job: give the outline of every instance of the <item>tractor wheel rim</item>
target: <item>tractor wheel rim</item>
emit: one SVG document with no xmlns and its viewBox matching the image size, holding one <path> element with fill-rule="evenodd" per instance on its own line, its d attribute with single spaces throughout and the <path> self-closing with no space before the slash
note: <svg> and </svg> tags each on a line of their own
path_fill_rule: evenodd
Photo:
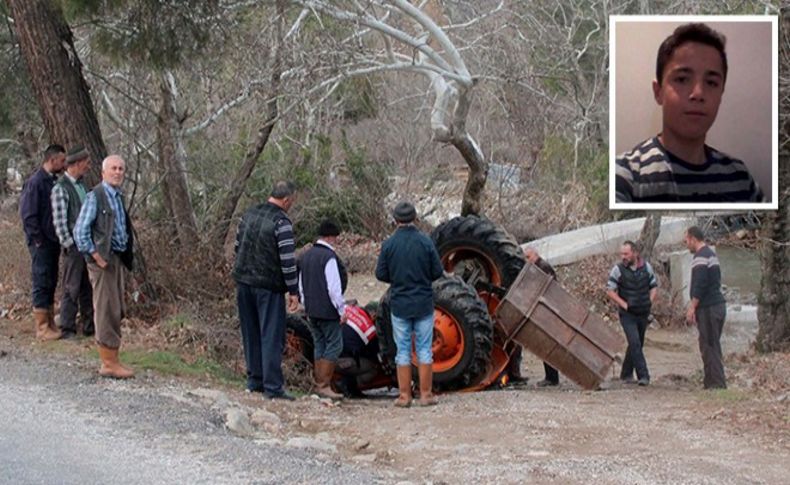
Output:
<svg viewBox="0 0 790 485">
<path fill-rule="evenodd" d="M 286 336 L 285 355 L 287 359 L 293 359 L 303 354 L 304 350 L 304 343 L 301 338 L 296 335 L 293 331 L 286 331 Z"/>
<path fill-rule="evenodd" d="M 458 247 L 444 254 L 441 260 L 444 268 L 449 272 L 453 272 L 461 263 L 469 261 L 476 263 L 481 266 L 489 283 L 500 287 L 502 283 L 502 277 L 497 266 L 493 260 L 481 251 L 472 247 Z"/>
<path fill-rule="evenodd" d="M 458 322 L 452 315 L 440 308 L 436 308 L 434 312 L 434 328 L 432 345 L 433 361 L 433 371 L 437 373 L 448 371 L 457 365 L 461 360 L 464 354 L 465 344 L 462 328 Z M 415 354 L 412 359 L 417 362 Z"/>
</svg>

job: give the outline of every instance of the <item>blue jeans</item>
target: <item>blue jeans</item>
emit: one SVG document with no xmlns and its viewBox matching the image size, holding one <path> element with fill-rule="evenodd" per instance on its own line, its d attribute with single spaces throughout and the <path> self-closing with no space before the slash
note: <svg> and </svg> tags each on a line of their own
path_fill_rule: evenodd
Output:
<svg viewBox="0 0 790 485">
<path fill-rule="evenodd" d="M 33 244 L 29 244 L 28 248 L 31 255 L 32 293 L 32 299 L 33 307 L 47 309 L 53 305 L 59 270 L 59 258 L 61 249 L 59 244 L 49 241 L 45 241 L 42 245 L 37 247 Z"/>
<path fill-rule="evenodd" d="M 397 349 L 397 353 L 395 359 L 396 365 L 401 366 L 411 365 L 412 335 L 414 335 L 414 344 L 419 364 L 432 364 L 432 348 L 434 321 L 434 317 L 433 312 L 423 317 L 417 318 L 401 318 L 391 313 L 391 319 L 394 339 Z"/>
<path fill-rule="evenodd" d="M 285 295 L 262 288 L 253 287 L 237 282 L 237 300 L 247 373 L 247 388 L 252 391 L 263 392 L 272 395 L 280 395 L 284 393 L 284 380 L 281 365 L 285 342 L 286 329 Z"/>
<path fill-rule="evenodd" d="M 314 350 L 314 361 L 322 359 L 336 362 L 343 349 L 342 330 L 339 319 L 329 320 L 309 317 L 309 325 L 308 325 L 313 338 Z"/>
</svg>

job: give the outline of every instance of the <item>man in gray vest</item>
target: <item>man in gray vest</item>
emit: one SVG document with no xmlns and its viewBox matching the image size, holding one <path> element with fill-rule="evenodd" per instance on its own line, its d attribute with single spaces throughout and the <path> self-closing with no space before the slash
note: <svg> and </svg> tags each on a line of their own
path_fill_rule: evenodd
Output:
<svg viewBox="0 0 790 485">
<path fill-rule="evenodd" d="M 627 352 L 622 366 L 620 379 L 626 382 L 633 382 L 633 374 L 635 369 L 639 386 L 649 386 L 650 378 L 648 368 L 643 352 L 644 339 L 652 304 L 656 298 L 658 285 L 656 277 L 650 264 L 642 259 L 635 243 L 631 241 L 625 241 L 621 247 L 620 253 L 622 261 L 612 268 L 607 283 L 607 296 L 617 304 L 621 323 L 628 343 Z"/>
<path fill-rule="evenodd" d="M 309 322 L 309 327 L 313 337 L 314 355 L 314 374 L 317 395 L 332 399 L 341 399 L 343 395 L 332 391 L 331 384 L 335 366 L 343 348 L 343 342 L 341 324 L 346 321 L 344 293 L 347 286 L 348 278 L 344 265 L 335 253 L 334 246 L 340 233 L 338 226 L 332 220 L 323 220 L 319 228 L 319 237 L 314 245 L 302 255 L 299 261 L 299 286 L 300 294 Z"/>
<path fill-rule="evenodd" d="M 270 196 L 266 202 L 252 207 L 243 214 L 237 233 L 235 263 L 232 275 L 237 285 L 237 301 L 247 372 L 247 390 L 251 392 L 261 392 L 269 399 L 294 400 L 293 396 L 285 391 L 281 362 L 285 344 L 286 312 L 285 295 L 288 294 L 287 310 L 292 313 L 298 309 L 298 279 L 292 223 L 286 213 L 295 201 L 295 189 L 293 183 L 282 181 L 275 184 Z"/>
<path fill-rule="evenodd" d="M 120 363 L 118 356 L 121 343 L 121 321 L 125 312 L 124 305 L 124 267 L 131 271 L 133 259 L 133 233 L 130 219 L 123 202 L 121 187 L 125 174 L 125 162 L 119 155 L 110 155 L 102 161 L 102 181 L 87 195 L 74 228 L 74 239 L 80 252 L 86 257 L 90 281 L 92 285 L 96 332 L 95 337 L 98 347 L 101 364 L 99 372 L 101 376 L 121 379 L 133 377 L 133 371 Z"/>
<path fill-rule="evenodd" d="M 78 250 L 73 238 L 73 233 L 77 218 L 87 193 L 80 179 L 90 170 L 91 162 L 87 149 L 80 145 L 70 149 L 66 157 L 66 172 L 53 187 L 51 197 L 54 229 L 62 247 L 63 265 L 62 283 L 63 295 L 61 302 L 59 324 L 64 340 L 76 336 L 77 326 L 76 320 L 78 309 L 81 317 L 83 335 L 88 336 L 94 335 L 92 292 L 84 257 Z"/>
</svg>

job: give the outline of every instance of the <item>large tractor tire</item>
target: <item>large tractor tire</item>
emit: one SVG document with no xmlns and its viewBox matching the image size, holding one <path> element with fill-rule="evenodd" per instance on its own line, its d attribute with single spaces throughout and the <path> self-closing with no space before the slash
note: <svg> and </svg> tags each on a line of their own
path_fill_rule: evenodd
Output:
<svg viewBox="0 0 790 485">
<path fill-rule="evenodd" d="M 502 298 L 525 264 L 523 253 L 516 240 L 502 228 L 488 219 L 472 215 L 456 217 L 438 226 L 431 235 L 445 270 L 459 276 L 465 281 L 475 287 L 480 294 L 495 295 L 498 300 Z"/>
<path fill-rule="evenodd" d="M 286 319 L 286 343 L 284 351 L 283 360 L 297 366 L 305 367 L 309 371 L 307 375 L 310 375 L 311 370 L 306 367 L 312 368 L 314 357 L 314 347 L 312 335 L 310 331 L 305 317 L 299 314 L 287 314 Z"/>
<path fill-rule="evenodd" d="M 486 374 L 493 347 L 493 324 L 483 301 L 479 298 L 475 289 L 457 277 L 443 277 L 433 283 L 434 302 L 433 375 L 433 385 L 438 390 L 454 390 L 469 387 L 477 383 Z M 392 333 L 392 326 L 389 308 L 389 291 L 381 299 L 376 324 L 383 356 L 394 366 L 394 359 L 396 350 Z M 416 356 L 412 356 L 412 364 L 416 365 Z"/>
</svg>

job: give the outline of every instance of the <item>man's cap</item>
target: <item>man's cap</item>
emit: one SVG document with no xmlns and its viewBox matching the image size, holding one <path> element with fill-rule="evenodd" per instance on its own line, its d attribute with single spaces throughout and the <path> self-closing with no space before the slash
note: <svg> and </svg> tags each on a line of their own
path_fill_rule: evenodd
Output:
<svg viewBox="0 0 790 485">
<path fill-rule="evenodd" d="M 410 223 L 414 221 L 416 217 L 416 210 L 413 204 L 406 201 L 402 201 L 397 204 L 393 210 L 393 216 L 396 221 L 400 223 Z"/>
<path fill-rule="evenodd" d="M 320 237 L 340 236 L 340 229 L 332 220 L 326 219 L 321 222 L 318 233 Z"/>
<path fill-rule="evenodd" d="M 66 163 L 70 165 L 76 163 L 85 159 L 90 156 L 87 150 L 81 145 L 77 145 L 69 149 L 67 153 L 66 159 Z"/>
</svg>

